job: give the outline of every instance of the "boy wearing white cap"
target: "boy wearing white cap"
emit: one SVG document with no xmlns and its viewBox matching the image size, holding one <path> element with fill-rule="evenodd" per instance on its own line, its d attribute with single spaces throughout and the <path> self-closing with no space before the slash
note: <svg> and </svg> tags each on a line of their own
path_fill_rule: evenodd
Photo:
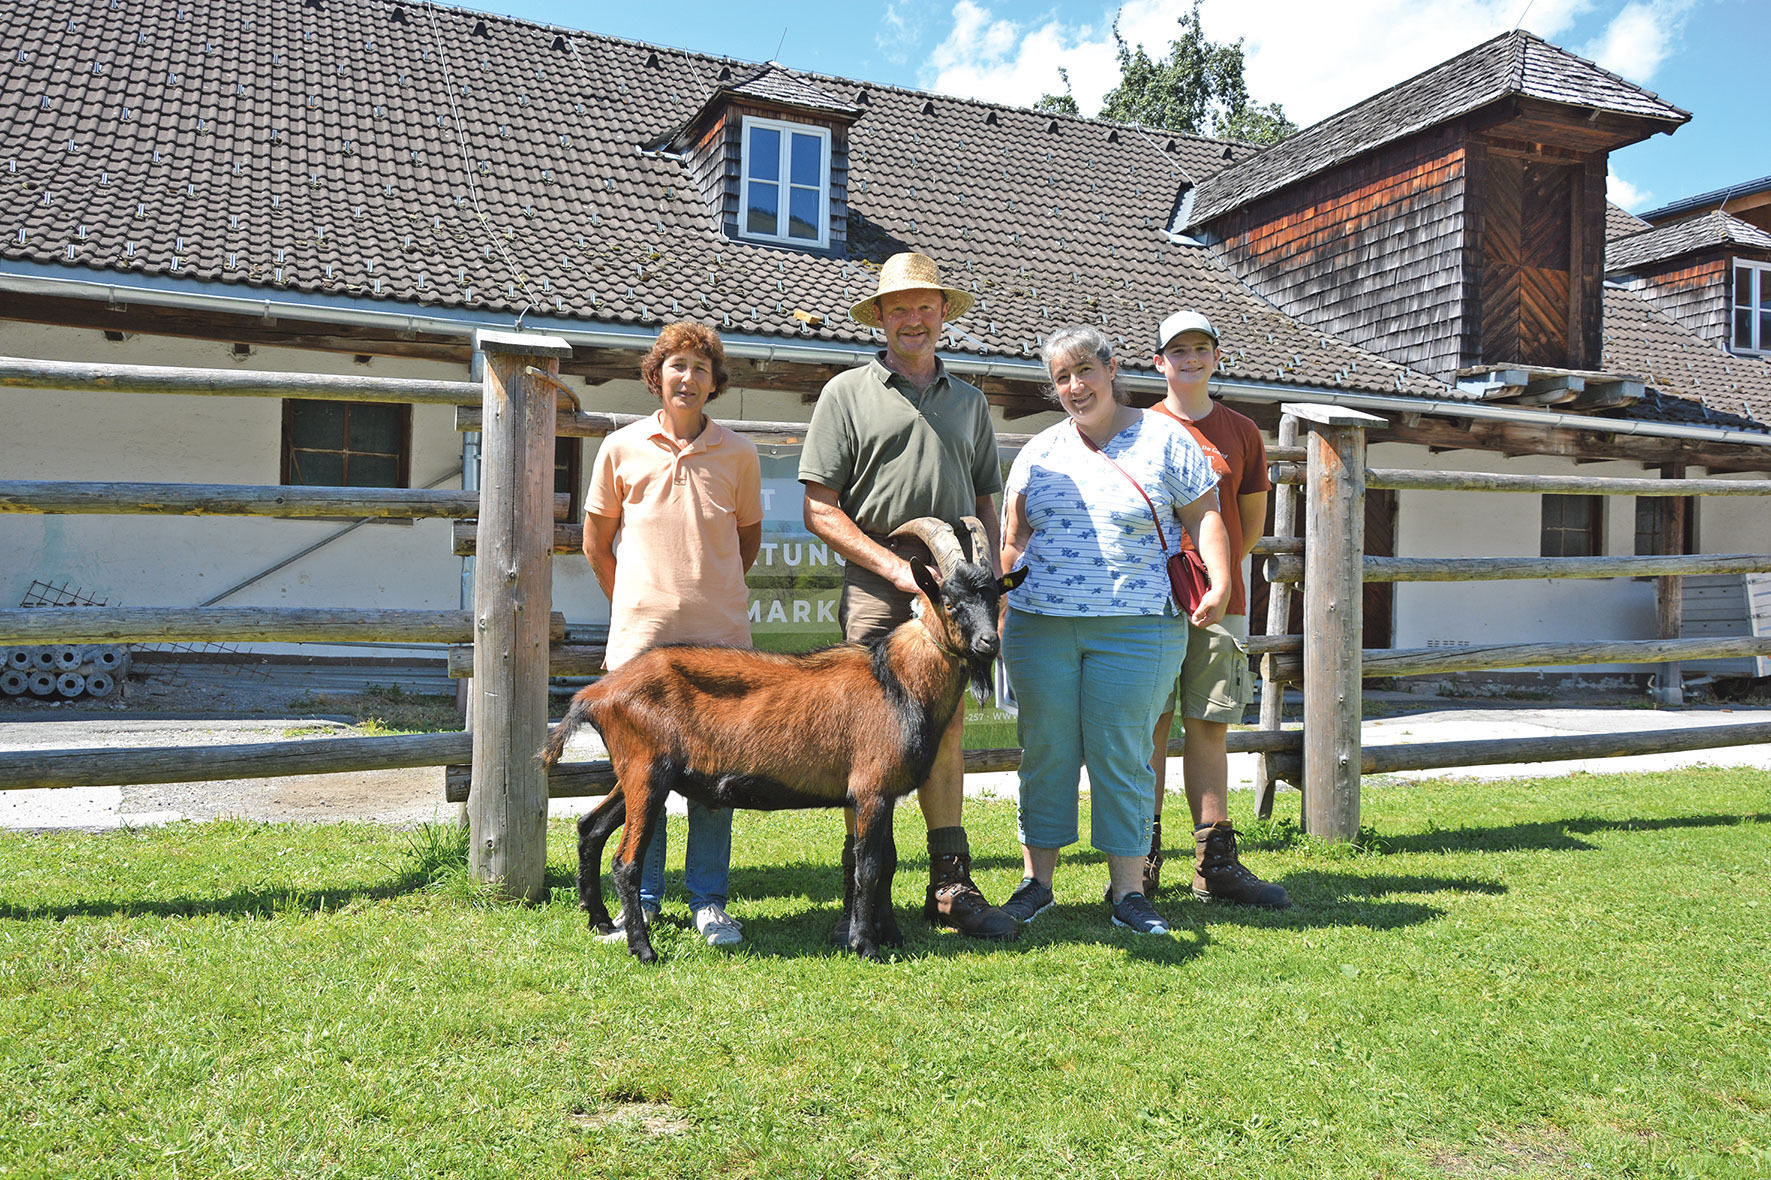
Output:
<svg viewBox="0 0 1771 1180">
<path fill-rule="evenodd" d="M 1223 622 L 1207 629 L 1189 624 L 1188 650 L 1171 705 L 1157 721 L 1154 736 L 1156 825 L 1145 869 L 1145 896 L 1155 894 L 1163 859 L 1160 822 L 1165 783 L 1166 750 L 1176 709 L 1182 713 L 1186 741 L 1182 760 L 1185 789 L 1194 824 L 1194 895 L 1204 901 L 1222 901 L 1284 909 L 1290 901 L 1283 887 L 1263 881 L 1240 863 L 1235 832 L 1227 816 L 1228 771 L 1226 742 L 1229 723 L 1240 721 L 1253 692 L 1246 650 L 1248 622 L 1242 562 L 1262 534 L 1270 488 L 1264 445 L 1259 429 L 1250 419 L 1209 397 L 1209 382 L 1221 359 L 1218 333 L 1205 315 L 1181 310 L 1164 320 L 1159 329 L 1154 365 L 1167 381 L 1167 396 L 1149 412 L 1165 414 L 1189 428 L 1219 476 L 1220 506 L 1234 558 L 1230 605 Z"/>
</svg>

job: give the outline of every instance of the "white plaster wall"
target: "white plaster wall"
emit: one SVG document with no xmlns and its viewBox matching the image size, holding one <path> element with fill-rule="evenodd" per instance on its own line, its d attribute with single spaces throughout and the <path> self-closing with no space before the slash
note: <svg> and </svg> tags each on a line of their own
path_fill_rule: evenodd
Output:
<svg viewBox="0 0 1771 1180">
<path fill-rule="evenodd" d="M 1599 580 L 1547 579 L 1458 583 L 1408 583 L 1395 586 L 1395 647 L 1404 648 L 1532 642 L 1657 638 L 1658 634 L 1654 581 L 1628 578 Z M 1401 492 L 1398 499 L 1397 554 L 1410 557 L 1537 556 L 1540 550 L 1541 497 L 1535 494 L 1501 493 Z M 1432 454 L 1420 447 L 1381 443 L 1371 448 L 1370 463 L 1378 467 L 1641 478 L 1654 476 L 1637 464 L 1622 462 L 1576 464 L 1547 456 L 1508 457 L 1487 452 L 1461 451 Z M 1699 502 L 1699 548 L 1705 552 L 1771 552 L 1771 504 L 1759 499 L 1709 498 Z M 1622 556 L 1634 553 L 1635 497 L 1605 497 L 1605 554 Z M 1598 665 L 1556 670 L 1595 673 L 1653 671 L 1650 665 Z"/>
</svg>

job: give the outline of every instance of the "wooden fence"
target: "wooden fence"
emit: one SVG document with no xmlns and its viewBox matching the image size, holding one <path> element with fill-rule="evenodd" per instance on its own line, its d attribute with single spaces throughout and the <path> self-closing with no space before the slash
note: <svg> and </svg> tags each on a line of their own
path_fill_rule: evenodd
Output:
<svg viewBox="0 0 1771 1180">
<path fill-rule="evenodd" d="M 1277 780 L 1301 786 L 1305 831 L 1334 841 L 1352 838 L 1359 827 L 1359 787 L 1362 774 L 1723 747 L 1771 742 L 1771 725 L 1751 724 L 1611 734 L 1411 744 L 1366 750 L 1361 747 L 1362 681 L 1369 678 L 1484 670 L 1619 663 L 1662 663 L 1676 667 L 1678 661 L 1771 654 L 1771 637 L 1678 638 L 1680 575 L 1771 571 L 1771 555 L 1659 555 L 1628 557 L 1516 557 L 1401 558 L 1364 556 L 1364 502 L 1366 489 L 1671 497 L 1771 495 L 1771 482 L 1673 478 L 1647 479 L 1374 469 L 1366 465 L 1365 430 L 1382 419 L 1332 406 L 1283 406 L 1279 444 L 1272 453 L 1276 486 L 1275 536 L 1262 542 L 1271 589 L 1266 634 L 1250 643 L 1262 660 L 1263 691 L 1260 732 L 1269 740 L 1282 731 L 1280 707 L 1285 684 L 1302 684 L 1301 752 L 1276 746 L 1264 750 L 1257 780 L 1260 814 L 1269 815 Z M 1637 577 L 1657 577 L 1662 637 L 1649 640 L 1504 644 L 1452 649 L 1362 649 L 1362 589 L 1365 582 Z M 1304 634 L 1286 636 L 1292 588 L 1302 582 Z M 1300 498 L 1305 508 L 1307 544 L 1295 537 Z"/>
<path fill-rule="evenodd" d="M 592 672 L 601 662 L 601 647 L 571 634 L 551 608 L 551 553 L 577 547 L 574 526 L 560 522 L 567 498 L 553 494 L 555 436 L 597 437 L 632 419 L 582 411 L 557 376 L 570 345 L 553 337 L 483 332 L 475 340 L 486 361 L 482 383 L 289 375 L 0 359 L 0 387 L 396 402 L 455 405 L 458 430 L 481 432 L 481 491 L 0 481 L 0 512 L 220 515 L 292 518 L 451 518 L 455 551 L 476 555 L 472 611 L 237 608 L 0 608 L 0 645 L 188 641 L 420 641 L 450 644 L 450 674 L 471 677 L 468 732 L 394 737 L 363 737 L 215 747 L 0 752 L 0 789 L 186 781 L 429 766 L 446 766 L 446 798 L 466 803 L 472 871 L 516 898 L 543 897 L 548 798 L 605 793 L 613 782 L 606 762 L 561 765 L 545 776 L 534 760 L 546 737 L 548 675 Z M 1366 487 L 1675 496 L 1771 494 L 1771 484 L 1705 480 L 1615 480 L 1366 470 L 1364 429 L 1380 419 L 1328 406 L 1287 406 L 1273 454 L 1279 486 L 1275 536 L 1262 540 L 1273 585 L 1267 635 L 1250 641 L 1266 680 L 1259 731 L 1231 733 L 1230 750 L 1261 754 L 1264 811 L 1278 779 L 1303 785 L 1305 828 L 1329 840 L 1356 833 L 1360 774 L 1523 758 L 1580 757 L 1771 740 L 1764 727 L 1718 727 L 1695 734 L 1645 734 L 1361 750 L 1359 725 L 1362 678 L 1477 668 L 1699 658 L 1771 653 L 1771 640 L 1520 645 L 1451 651 L 1361 651 L 1361 582 L 1521 577 L 1605 577 L 1771 569 L 1767 557 L 1410 560 L 1363 558 L 1363 501 Z M 1002 771 L 1019 765 L 1019 750 L 968 751 L 967 772 Z M 1284 729 L 1278 709 L 1284 683 L 1303 683 L 1304 727 Z M 803 424 L 752 422 L 737 427 L 760 440 L 799 441 Z M 1293 586 L 1302 581 L 1306 638 L 1282 636 Z M 1295 537 L 1301 484 L 1309 536 L 1329 542 L 1305 546 Z"/>
</svg>

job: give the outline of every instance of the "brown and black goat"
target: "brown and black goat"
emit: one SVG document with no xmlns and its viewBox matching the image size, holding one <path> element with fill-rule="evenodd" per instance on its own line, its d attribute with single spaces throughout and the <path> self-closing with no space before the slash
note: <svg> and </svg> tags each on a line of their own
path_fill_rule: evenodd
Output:
<svg viewBox="0 0 1771 1180">
<path fill-rule="evenodd" d="M 857 826 L 849 946 L 864 958 L 878 959 L 880 946 L 903 942 L 889 900 L 896 859 L 891 817 L 895 801 L 921 788 L 968 682 L 984 697 L 991 691 L 991 665 L 999 651 L 998 618 L 1002 596 L 1025 577 L 1024 569 L 1000 578 L 978 561 L 967 561 L 950 526 L 924 517 L 896 530 L 923 539 L 937 560 L 940 579 L 921 561 L 910 562 L 922 603 L 921 614 L 870 644 L 846 643 L 795 656 L 715 646 L 665 645 L 649 649 L 577 694 L 541 755 L 543 766 L 555 765 L 572 731 L 588 720 L 603 738 L 618 783 L 602 803 L 579 820 L 578 894 L 592 930 L 606 934 L 614 928 L 602 896 L 601 852 L 617 826 L 625 828 L 611 860 L 630 952 L 646 963 L 655 959 L 637 894 L 643 855 L 671 790 L 710 806 L 770 809 L 852 806 Z M 968 518 L 976 558 L 988 562 L 982 525 Z"/>
</svg>

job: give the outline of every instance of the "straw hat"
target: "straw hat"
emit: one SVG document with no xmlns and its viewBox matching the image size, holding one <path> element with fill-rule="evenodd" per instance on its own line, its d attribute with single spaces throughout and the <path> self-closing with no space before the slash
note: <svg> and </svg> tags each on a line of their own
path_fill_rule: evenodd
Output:
<svg viewBox="0 0 1771 1180">
<path fill-rule="evenodd" d="M 965 314 L 973 306 L 974 298 L 971 294 L 942 284 L 936 262 L 922 253 L 908 252 L 892 255 L 882 266 L 875 295 L 855 303 L 849 310 L 850 318 L 859 323 L 876 328 L 881 326 L 874 300 L 883 295 L 899 291 L 922 290 L 938 290 L 945 296 L 947 303 L 944 322 L 949 322 Z"/>
</svg>

